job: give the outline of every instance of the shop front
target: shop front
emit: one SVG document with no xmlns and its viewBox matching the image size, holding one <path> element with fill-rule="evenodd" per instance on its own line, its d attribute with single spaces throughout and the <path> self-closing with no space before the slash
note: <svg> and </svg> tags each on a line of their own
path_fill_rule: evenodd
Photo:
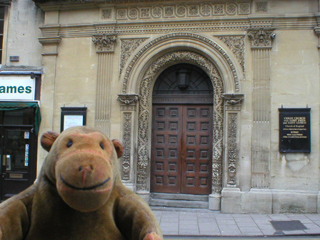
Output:
<svg viewBox="0 0 320 240">
<path fill-rule="evenodd" d="M 0 74 L 0 153 L 1 157 L 0 174 L 0 202 L 22 191 L 32 184 L 36 178 L 37 158 L 37 146 L 39 127 L 41 119 L 38 98 L 39 100 L 39 90 L 40 80 L 39 75 L 29 73 L 9 74 Z"/>
</svg>

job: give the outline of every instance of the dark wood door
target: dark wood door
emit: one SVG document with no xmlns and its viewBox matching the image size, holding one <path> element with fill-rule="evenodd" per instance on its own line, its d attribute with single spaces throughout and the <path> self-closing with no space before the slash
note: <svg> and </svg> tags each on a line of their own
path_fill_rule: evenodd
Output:
<svg viewBox="0 0 320 240">
<path fill-rule="evenodd" d="M 153 110 L 152 156 L 151 173 L 151 192 L 195 194 L 207 194 L 211 193 L 212 145 L 212 105 L 181 105 L 177 106 L 169 105 L 154 105 Z"/>
<path fill-rule="evenodd" d="M 1 162 L 0 169 L 1 176 L 0 179 L 0 200 L 4 200 L 22 191 L 32 184 L 35 178 L 36 160 L 36 148 L 37 140 L 32 127 L 0 127 L 1 144 L 0 151 L 1 157 L 0 164 Z"/>
</svg>

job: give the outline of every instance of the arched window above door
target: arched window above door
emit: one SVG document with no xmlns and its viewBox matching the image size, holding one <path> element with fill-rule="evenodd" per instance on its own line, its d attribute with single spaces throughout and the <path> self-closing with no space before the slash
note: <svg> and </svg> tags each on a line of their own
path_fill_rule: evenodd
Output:
<svg viewBox="0 0 320 240">
<path fill-rule="evenodd" d="M 192 102 L 197 103 L 213 103 L 213 89 L 211 81 L 207 74 L 200 68 L 194 65 L 190 64 L 177 64 L 168 68 L 161 73 L 158 78 L 155 84 L 153 92 L 153 102 L 156 103 L 160 102 L 163 103 L 169 102 L 172 103 L 188 103 Z"/>
</svg>

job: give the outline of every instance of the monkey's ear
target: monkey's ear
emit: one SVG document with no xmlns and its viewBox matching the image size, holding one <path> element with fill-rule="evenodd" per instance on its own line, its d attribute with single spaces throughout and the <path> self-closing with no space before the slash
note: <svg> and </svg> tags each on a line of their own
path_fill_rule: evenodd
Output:
<svg viewBox="0 0 320 240">
<path fill-rule="evenodd" d="M 117 153 L 117 157 L 120 158 L 123 154 L 123 147 L 119 140 L 115 139 L 113 139 L 112 142 L 114 146 Z"/>
<path fill-rule="evenodd" d="M 49 152 L 53 144 L 58 137 L 59 135 L 60 134 L 52 131 L 49 131 L 45 133 L 41 136 L 41 146 L 48 152 Z"/>
</svg>

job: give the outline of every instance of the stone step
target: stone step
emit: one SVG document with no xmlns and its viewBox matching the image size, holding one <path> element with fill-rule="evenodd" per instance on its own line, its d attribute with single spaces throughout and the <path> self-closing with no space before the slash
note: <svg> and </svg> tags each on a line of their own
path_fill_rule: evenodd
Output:
<svg viewBox="0 0 320 240">
<path fill-rule="evenodd" d="M 150 197 L 150 201 L 149 202 L 150 206 L 164 207 L 185 208 L 191 208 L 208 209 L 208 196 L 206 195 L 202 195 L 180 194 L 172 194 L 156 193 L 152 193 Z"/>
<path fill-rule="evenodd" d="M 160 193 L 151 193 L 151 198 L 154 199 L 174 200 L 178 200 L 195 201 L 208 201 L 208 195 L 201 195 L 183 194 L 178 194 Z"/>
<path fill-rule="evenodd" d="M 149 201 L 150 206 L 165 207 L 184 208 L 195 208 L 204 209 L 208 209 L 208 202 L 200 201 L 195 201 L 177 200 L 173 200 L 155 199 L 150 199 L 150 203 Z"/>
</svg>

